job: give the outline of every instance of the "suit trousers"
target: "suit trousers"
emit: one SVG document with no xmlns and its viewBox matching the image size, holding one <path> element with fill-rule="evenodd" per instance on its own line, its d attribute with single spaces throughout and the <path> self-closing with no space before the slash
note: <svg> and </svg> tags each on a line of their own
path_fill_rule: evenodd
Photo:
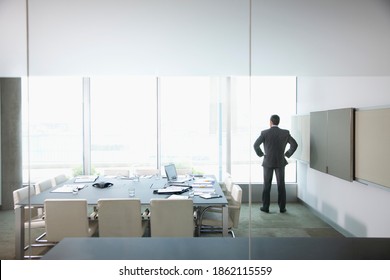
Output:
<svg viewBox="0 0 390 280">
<path fill-rule="evenodd" d="M 285 166 L 276 168 L 263 167 L 264 182 L 264 186 L 262 196 L 263 208 L 267 210 L 269 210 L 270 202 L 270 195 L 272 183 L 273 174 L 275 170 L 275 173 L 277 182 L 278 192 L 278 203 L 280 210 L 284 210 L 286 206 L 286 198 L 285 177 Z"/>
</svg>

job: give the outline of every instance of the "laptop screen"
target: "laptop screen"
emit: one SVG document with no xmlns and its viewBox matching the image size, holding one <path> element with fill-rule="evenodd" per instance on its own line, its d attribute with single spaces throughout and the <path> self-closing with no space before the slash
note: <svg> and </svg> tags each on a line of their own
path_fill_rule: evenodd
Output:
<svg viewBox="0 0 390 280">
<path fill-rule="evenodd" d="M 174 164 L 169 164 L 165 166 L 165 171 L 167 178 L 168 181 L 175 180 L 177 179 L 177 173 L 176 168 Z"/>
</svg>

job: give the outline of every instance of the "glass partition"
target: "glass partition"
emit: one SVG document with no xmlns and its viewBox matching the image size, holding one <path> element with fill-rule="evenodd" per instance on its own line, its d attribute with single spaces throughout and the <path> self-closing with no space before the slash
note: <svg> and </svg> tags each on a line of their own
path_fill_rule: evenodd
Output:
<svg viewBox="0 0 390 280">
<path fill-rule="evenodd" d="M 165 164 L 173 162 L 179 168 L 195 174 L 212 174 L 222 183 L 226 172 L 243 188 L 243 222 L 249 230 L 241 232 L 241 237 L 251 237 L 251 211 L 253 184 L 260 185 L 262 181 L 261 159 L 257 158 L 252 145 L 261 130 L 267 128 L 270 115 L 276 113 L 281 116 L 281 127 L 290 129 L 290 116 L 296 112 L 296 90 L 295 77 L 268 76 L 260 71 L 257 75 L 251 71 L 259 66 L 252 64 L 252 45 L 252 1 L 189 1 L 185 7 L 178 1 L 171 0 L 183 13 L 177 13 L 154 1 L 134 7 L 135 1 L 115 1 L 124 9 L 113 9 L 112 1 L 99 1 L 91 12 L 90 5 L 77 1 L 27 1 L 28 28 L 27 97 L 24 101 L 28 120 L 23 132 L 24 162 L 23 179 L 29 184 L 63 173 L 71 177 L 86 173 L 85 165 L 91 166 L 87 173 L 102 175 L 114 170 L 128 170 L 131 175 L 139 168 L 161 168 Z M 286 170 L 286 182 L 296 182 L 295 164 L 291 161 Z M 115 11 L 107 20 L 101 21 L 100 14 L 108 10 Z"/>
</svg>

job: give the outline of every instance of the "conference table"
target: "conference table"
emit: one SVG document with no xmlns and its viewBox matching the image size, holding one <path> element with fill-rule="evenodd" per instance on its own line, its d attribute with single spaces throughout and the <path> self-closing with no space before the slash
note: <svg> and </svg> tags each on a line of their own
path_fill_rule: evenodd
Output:
<svg viewBox="0 0 390 280">
<path fill-rule="evenodd" d="M 149 205 L 152 198 L 168 198 L 173 194 L 167 193 L 156 193 L 169 187 L 165 178 L 154 176 L 142 176 L 137 178 L 106 176 L 99 176 L 94 180 L 87 180 L 80 182 L 83 177 L 75 177 L 55 187 L 33 196 L 17 204 L 21 207 L 15 208 L 15 251 L 16 259 L 24 259 L 25 232 L 24 223 L 24 208 L 30 205 L 36 207 L 43 207 L 46 199 L 86 199 L 89 206 L 96 206 L 99 199 L 106 198 L 129 198 L 129 188 L 134 188 L 135 192 L 135 198 L 139 198 L 143 206 Z M 215 206 L 222 207 L 222 236 L 228 236 L 228 202 L 218 182 L 212 175 L 200 177 L 193 177 L 188 181 L 179 187 L 184 187 L 188 186 L 199 191 L 203 186 L 195 183 L 203 179 L 209 183 L 208 187 L 204 187 L 205 191 L 210 188 L 210 184 L 212 184 L 213 191 L 218 197 L 210 199 L 203 198 L 197 193 L 191 198 L 195 207 L 200 207 Z M 93 184 L 100 182 L 112 183 L 112 186 L 105 188 L 94 187 Z M 72 187 L 76 184 L 83 187 L 77 192 L 67 191 L 66 187 Z M 188 196 L 188 192 L 173 195 Z"/>
</svg>

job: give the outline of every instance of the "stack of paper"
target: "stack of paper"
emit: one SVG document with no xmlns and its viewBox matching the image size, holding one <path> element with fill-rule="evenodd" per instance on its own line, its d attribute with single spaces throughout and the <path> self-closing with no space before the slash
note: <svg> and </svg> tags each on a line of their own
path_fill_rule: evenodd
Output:
<svg viewBox="0 0 390 280">
<path fill-rule="evenodd" d="M 214 193 L 215 191 L 215 189 L 213 188 L 201 188 L 193 187 L 194 195 L 199 195 L 207 193 Z"/>
<path fill-rule="evenodd" d="M 192 182 L 192 186 L 194 187 L 203 188 L 212 188 L 214 184 L 214 180 L 213 179 L 203 178 L 201 179 L 197 179 Z"/>
</svg>

